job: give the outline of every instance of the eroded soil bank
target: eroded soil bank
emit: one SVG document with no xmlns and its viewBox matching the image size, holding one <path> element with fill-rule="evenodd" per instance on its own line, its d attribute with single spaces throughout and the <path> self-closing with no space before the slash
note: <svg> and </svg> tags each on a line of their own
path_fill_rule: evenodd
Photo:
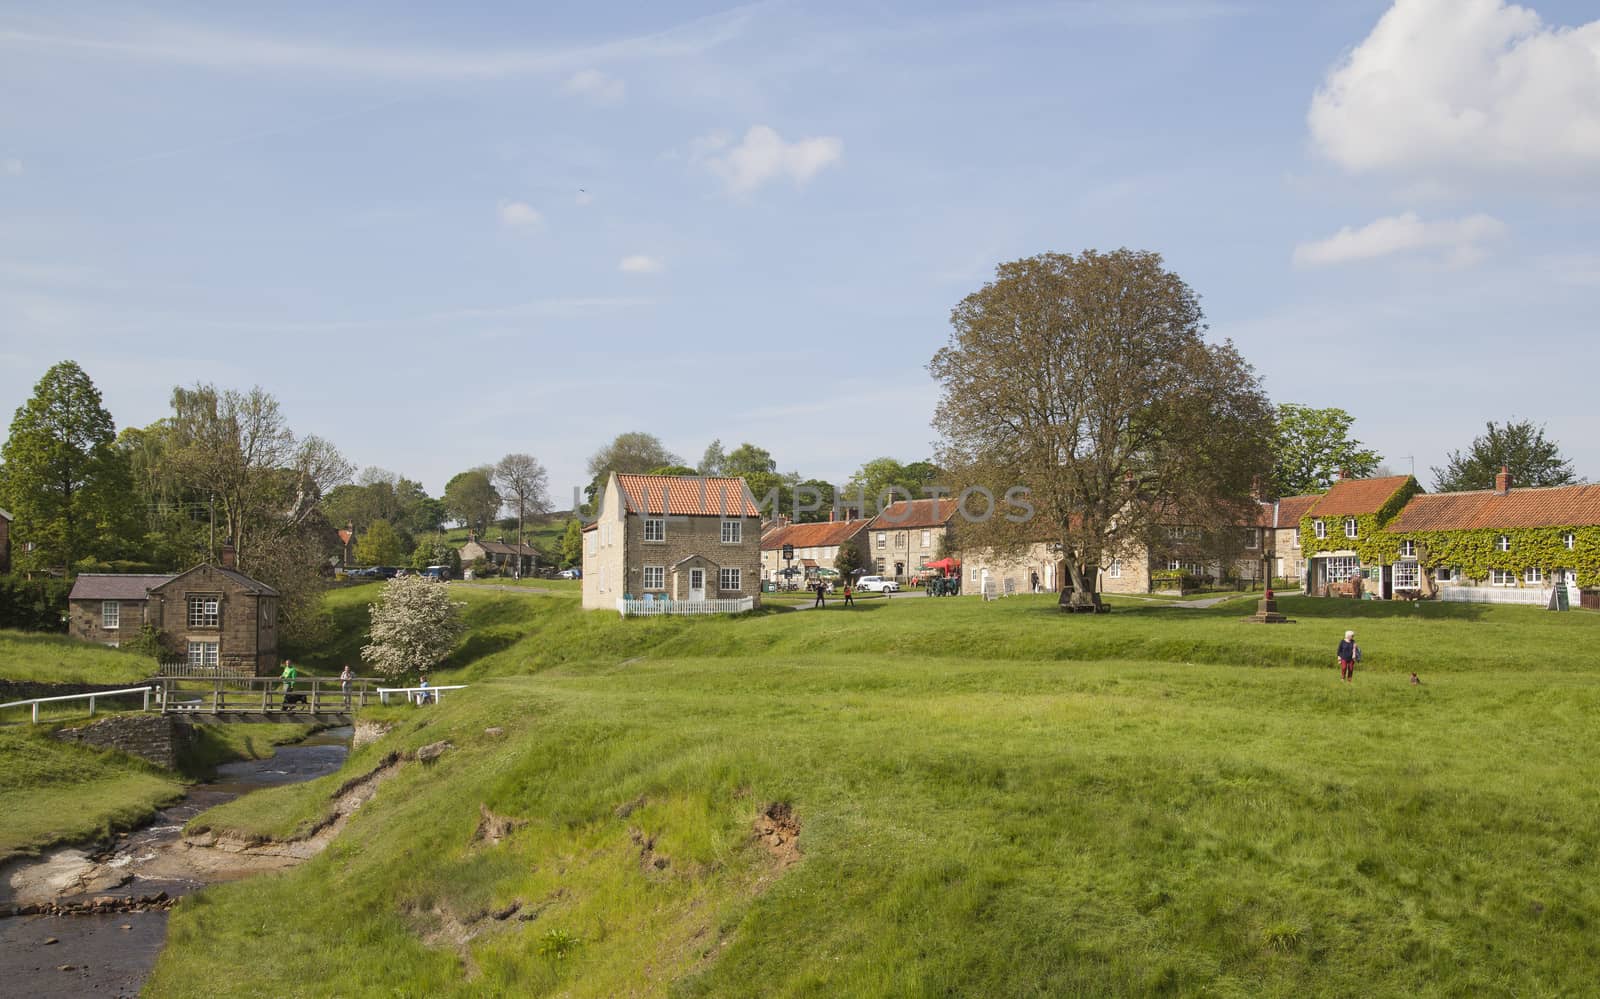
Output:
<svg viewBox="0 0 1600 999">
<path fill-rule="evenodd" d="M 0 920 L 0 977 L 8 993 L 33 996 L 136 995 L 165 941 L 166 908 L 175 899 L 210 884 L 291 866 L 316 852 L 322 844 L 190 844 L 181 839 L 184 825 L 201 812 L 254 790 L 313 779 L 337 771 L 349 754 L 350 727 L 322 731 L 298 744 L 282 747 L 269 760 L 235 762 L 218 767 L 216 780 L 196 786 L 181 802 L 160 811 L 150 823 L 104 847 L 58 848 L 39 858 L 17 861 L 0 868 L 0 914 L 25 913 Z"/>
</svg>

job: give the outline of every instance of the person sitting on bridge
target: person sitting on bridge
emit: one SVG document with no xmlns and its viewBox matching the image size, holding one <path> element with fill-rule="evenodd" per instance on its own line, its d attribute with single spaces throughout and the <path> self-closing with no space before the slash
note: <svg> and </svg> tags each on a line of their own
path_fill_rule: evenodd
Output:
<svg viewBox="0 0 1600 999">
<path fill-rule="evenodd" d="M 416 696 L 416 705 L 422 705 L 428 703 L 430 699 L 431 695 L 427 676 L 424 674 L 420 676 L 419 687 Z"/>
</svg>

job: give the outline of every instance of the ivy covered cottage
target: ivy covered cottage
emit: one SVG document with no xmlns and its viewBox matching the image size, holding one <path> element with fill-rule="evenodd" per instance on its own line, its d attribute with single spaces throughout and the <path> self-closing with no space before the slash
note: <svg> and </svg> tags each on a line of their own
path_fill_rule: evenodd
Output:
<svg viewBox="0 0 1600 999">
<path fill-rule="evenodd" d="M 597 519 L 584 529 L 582 587 L 584 608 L 617 610 L 625 614 L 734 613 L 759 607 L 761 566 L 761 516 L 748 487 L 740 478 L 611 474 L 599 497 Z"/>
<path fill-rule="evenodd" d="M 1569 605 L 1600 605 L 1600 485 L 1514 489 L 1510 474 L 1503 468 L 1491 490 L 1427 494 L 1409 477 L 1339 482 L 1302 517 L 1300 539 L 1309 563 L 1310 592 L 1316 595 L 1360 595 L 1382 599 L 1429 599 L 1505 603 L 1549 604 L 1557 586 L 1565 588 Z"/>
</svg>

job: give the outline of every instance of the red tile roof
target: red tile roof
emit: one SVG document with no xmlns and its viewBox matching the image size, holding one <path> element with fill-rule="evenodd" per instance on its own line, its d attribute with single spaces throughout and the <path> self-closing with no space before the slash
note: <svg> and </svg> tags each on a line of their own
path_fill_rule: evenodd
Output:
<svg viewBox="0 0 1600 999">
<path fill-rule="evenodd" d="M 1462 530 L 1493 528 L 1571 527 L 1600 525 L 1600 485 L 1576 485 L 1544 488 L 1512 489 L 1506 494 L 1488 491 L 1429 494 L 1414 497 L 1387 528 L 1394 532 Z"/>
<path fill-rule="evenodd" d="M 867 527 L 869 522 L 864 519 L 786 525 L 777 527 L 766 532 L 761 539 L 761 547 L 764 551 L 781 549 L 782 545 L 789 544 L 797 548 L 824 547 L 837 546 Z"/>
<path fill-rule="evenodd" d="M 657 476 L 638 474 L 618 474 L 617 478 L 629 512 L 681 516 L 734 516 L 755 517 L 761 515 L 743 480 L 738 478 L 673 476 Z"/>
<path fill-rule="evenodd" d="M 1322 497 L 1322 493 L 1284 497 L 1279 499 L 1276 504 L 1276 528 L 1297 528 L 1300 521 Z"/>
<path fill-rule="evenodd" d="M 872 520 L 869 527 L 875 530 L 926 528 L 946 526 L 958 511 L 958 500 L 952 497 L 894 502 Z"/>
<path fill-rule="evenodd" d="M 176 578 L 171 574 L 110 574 L 84 573 L 77 576 L 69 595 L 69 600 L 89 599 L 94 600 L 145 600 L 148 596 L 147 591 Z"/>
<path fill-rule="evenodd" d="M 1309 512 L 1314 516 L 1324 517 L 1357 516 L 1377 513 L 1390 498 L 1406 485 L 1411 476 L 1392 476 L 1375 479 L 1351 479 L 1338 481 L 1314 504 Z"/>
</svg>

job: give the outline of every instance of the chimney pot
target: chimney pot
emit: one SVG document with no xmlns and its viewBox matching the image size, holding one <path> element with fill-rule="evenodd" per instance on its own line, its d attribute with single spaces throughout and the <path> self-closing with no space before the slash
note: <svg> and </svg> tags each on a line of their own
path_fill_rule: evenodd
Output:
<svg viewBox="0 0 1600 999">
<path fill-rule="evenodd" d="M 1503 465 L 1500 471 L 1496 476 L 1495 481 L 1495 491 L 1502 495 L 1508 494 L 1511 488 L 1511 476 L 1507 466 Z"/>
</svg>

